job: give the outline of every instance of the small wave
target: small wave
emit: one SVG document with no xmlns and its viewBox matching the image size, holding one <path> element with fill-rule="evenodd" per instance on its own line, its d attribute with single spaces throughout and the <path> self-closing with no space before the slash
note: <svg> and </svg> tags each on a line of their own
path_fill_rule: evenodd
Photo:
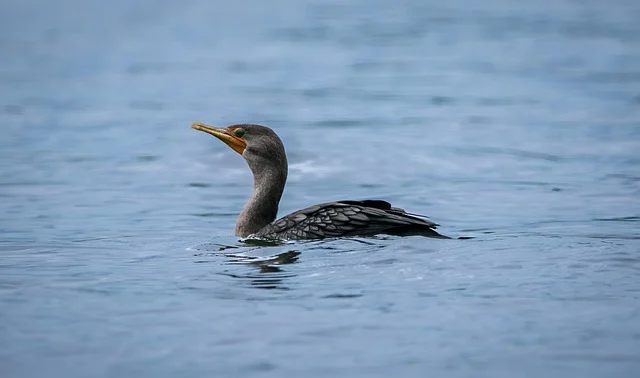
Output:
<svg viewBox="0 0 640 378">
<path fill-rule="evenodd" d="M 640 216 L 626 216 L 624 217 L 601 218 L 596 218 L 592 219 L 595 221 L 608 222 L 635 222 L 640 221 Z"/>
</svg>

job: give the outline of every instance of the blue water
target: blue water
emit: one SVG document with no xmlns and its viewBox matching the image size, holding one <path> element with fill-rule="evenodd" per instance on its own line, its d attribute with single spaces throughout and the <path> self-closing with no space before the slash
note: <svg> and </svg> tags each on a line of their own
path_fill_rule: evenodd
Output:
<svg viewBox="0 0 640 378">
<path fill-rule="evenodd" d="M 640 3 L 636 1 L 377 1 L 163 1 L 10 1 L 0 4 L 0 372 L 1 377 L 279 377 L 283 376 L 412 377 L 634 377 L 640 369 Z M 189 129 L 194 120 L 222 126 L 246 121 L 272 126 L 284 140 L 290 160 L 290 176 L 280 208 L 281 215 L 322 201 L 377 198 L 432 218 L 446 235 L 476 237 L 470 240 L 380 237 L 334 240 L 261 247 L 241 244 L 232 234 L 236 217 L 250 193 L 252 179 L 243 159 L 211 136 Z"/>
</svg>

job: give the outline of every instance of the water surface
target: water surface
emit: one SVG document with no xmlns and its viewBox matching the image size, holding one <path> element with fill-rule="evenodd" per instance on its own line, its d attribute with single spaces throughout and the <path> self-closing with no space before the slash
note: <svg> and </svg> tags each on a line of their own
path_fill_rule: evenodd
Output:
<svg viewBox="0 0 640 378">
<path fill-rule="evenodd" d="M 544 1 L 528 4 L 503 0 L 470 2 L 304 1 L 281 0 L 273 2 L 78 2 L 4 2 L 0 7 L 0 298 L 0 369 L 6 377 L 225 376 L 413 376 L 492 377 L 535 376 L 632 377 L 640 368 L 640 90 L 640 7 L 635 1 Z M 290 172 L 280 214 L 329 200 L 377 198 L 432 218 L 446 235 L 475 237 L 470 240 L 380 237 L 292 243 L 270 246 L 243 245 L 233 235 L 234 221 L 251 191 L 252 178 L 243 160 L 219 141 L 188 128 L 194 120 L 223 125 L 247 121 L 269 125 L 281 135 L 289 154 Z"/>
</svg>

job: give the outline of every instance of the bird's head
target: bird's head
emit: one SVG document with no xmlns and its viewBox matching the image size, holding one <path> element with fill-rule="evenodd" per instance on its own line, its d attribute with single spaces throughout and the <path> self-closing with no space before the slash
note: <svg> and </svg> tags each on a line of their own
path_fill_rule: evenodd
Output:
<svg viewBox="0 0 640 378">
<path fill-rule="evenodd" d="M 214 136 L 226 144 L 235 151 L 244 157 L 254 174 L 261 172 L 264 168 L 269 167 L 284 168 L 286 175 L 287 163 L 285 150 L 282 142 L 275 132 L 271 129 L 264 126 L 252 124 L 238 124 L 220 128 L 210 126 L 197 122 L 192 124 L 192 128 L 210 134 Z"/>
</svg>

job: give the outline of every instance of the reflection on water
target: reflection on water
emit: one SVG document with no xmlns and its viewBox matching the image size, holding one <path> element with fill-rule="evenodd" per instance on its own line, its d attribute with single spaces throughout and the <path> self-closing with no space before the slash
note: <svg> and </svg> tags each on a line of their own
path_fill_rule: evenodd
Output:
<svg viewBox="0 0 640 378">
<path fill-rule="evenodd" d="M 392 241 L 398 237 L 384 236 L 378 236 L 367 238 L 326 239 L 322 240 L 288 242 L 257 239 L 246 239 L 234 244 L 224 244 L 212 242 L 199 244 L 188 249 L 192 251 L 199 251 L 193 255 L 196 257 L 195 263 L 221 263 L 220 258 L 224 258 L 222 263 L 228 265 L 238 265 L 253 268 L 246 273 L 240 269 L 226 270 L 218 273 L 218 274 L 239 279 L 243 282 L 249 281 L 251 287 L 267 289 L 290 289 L 286 284 L 288 279 L 297 276 L 284 266 L 297 263 L 302 250 L 306 253 L 316 253 L 320 254 L 333 253 L 374 252 L 390 245 L 384 241 Z M 336 298 L 341 296 L 337 293 Z M 348 297 L 351 294 L 344 294 Z"/>
<path fill-rule="evenodd" d="M 194 255 L 197 259 L 194 263 L 219 263 L 219 256 L 225 257 L 224 263 L 232 265 L 237 264 L 254 268 L 257 272 L 240 273 L 239 270 L 218 272 L 218 274 L 235 278 L 245 281 L 249 281 L 252 287 L 267 289 L 289 289 L 286 285 L 286 279 L 296 276 L 287 272 L 280 266 L 296 263 L 301 252 L 292 249 L 281 253 L 282 248 L 286 248 L 287 243 L 281 243 L 269 241 L 257 241 L 253 240 L 235 245 L 228 245 L 213 243 L 207 243 L 192 247 L 189 249 L 201 251 Z M 257 251 L 260 255 L 251 255 Z"/>
<path fill-rule="evenodd" d="M 247 264 L 258 269 L 259 275 L 253 274 L 240 274 L 228 272 L 221 272 L 219 274 L 250 281 L 251 285 L 258 288 L 267 289 L 289 289 L 286 285 L 286 279 L 294 277 L 294 274 L 288 273 L 280 267 L 283 265 L 296 263 L 301 252 L 293 251 L 288 251 L 272 257 L 264 259 L 252 258 L 245 256 L 226 255 L 231 258 L 228 263 L 234 263 Z"/>
</svg>

